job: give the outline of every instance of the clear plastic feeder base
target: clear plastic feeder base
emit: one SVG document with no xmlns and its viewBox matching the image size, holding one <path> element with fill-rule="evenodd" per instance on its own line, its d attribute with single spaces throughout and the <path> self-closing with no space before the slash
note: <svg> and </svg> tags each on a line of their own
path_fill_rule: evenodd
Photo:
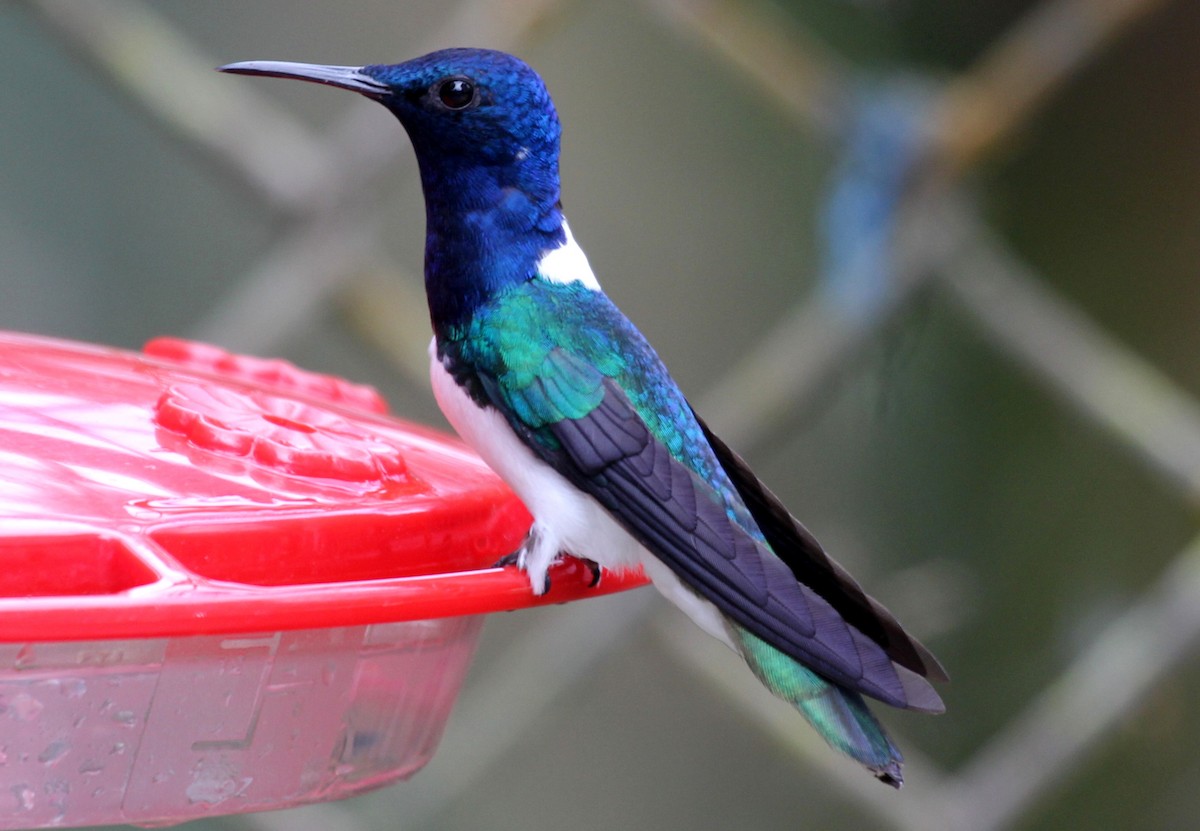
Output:
<svg viewBox="0 0 1200 831">
<path fill-rule="evenodd" d="M 113 823 L 168 824 L 208 816 L 279 808 L 346 797 L 411 776 L 431 759 L 473 654 L 483 620 L 481 616 L 310 630 L 112 641 L 0 645 L 0 815 L 0 829 Z"/>
</svg>

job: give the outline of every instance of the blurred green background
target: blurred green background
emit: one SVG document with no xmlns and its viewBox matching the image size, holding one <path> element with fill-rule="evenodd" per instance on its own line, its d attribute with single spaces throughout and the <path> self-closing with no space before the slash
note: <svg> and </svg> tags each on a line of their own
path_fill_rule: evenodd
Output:
<svg viewBox="0 0 1200 831">
<path fill-rule="evenodd" d="M 494 619 L 439 756 L 411 781 L 347 803 L 194 823 L 196 829 L 1024 828 L 1193 829 L 1200 814 L 1197 631 L 1200 605 L 1186 553 L 1196 530 L 1200 305 L 1200 5 L 1191 2 L 910 0 L 518 2 L 49 2 L 0 4 L 0 327 L 135 348 L 160 333 L 202 338 L 378 385 L 399 415 L 444 426 L 422 376 L 427 328 L 419 287 L 424 215 L 407 139 L 384 109 L 339 91 L 203 73 L 233 59 L 285 59 L 341 64 L 394 62 L 441 45 L 497 46 L 514 49 L 544 74 L 564 123 L 564 201 L 575 233 L 607 291 L 655 344 L 686 392 L 842 562 L 937 653 L 952 674 L 942 718 L 882 713 L 911 760 L 905 790 L 894 794 L 814 744 L 803 723 L 649 591 Z M 945 217 L 978 217 L 989 250 L 1020 273 L 992 282 L 994 319 L 963 298 L 976 273 L 928 254 L 956 233 Z M 278 173 L 264 189 L 231 157 L 289 125 L 259 117 L 293 118 L 300 144 L 265 154 Z M 882 226 L 923 266 L 892 258 L 842 274 L 837 255 Z M 1004 129 L 953 164 L 949 159 L 973 105 Z M 799 380 L 752 374 L 757 348 L 776 335 L 796 351 L 783 359 Z M 861 212 L 831 220 L 832 195 L 858 182 Z M 341 176 L 354 182 L 350 197 L 318 205 Z M 755 399 L 780 393 L 782 406 L 751 418 Z M 1005 304 L 1031 290 L 1041 315 Z M 874 113 L 874 143 L 854 126 Z M 1007 320 L 1032 336 L 998 335 Z"/>
</svg>

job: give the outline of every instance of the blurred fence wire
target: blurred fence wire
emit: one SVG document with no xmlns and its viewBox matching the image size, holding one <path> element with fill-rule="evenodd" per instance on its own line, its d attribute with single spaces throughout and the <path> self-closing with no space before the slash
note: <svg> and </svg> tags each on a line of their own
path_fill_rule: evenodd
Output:
<svg viewBox="0 0 1200 831">
<path fill-rule="evenodd" d="M 1023 368 L 1190 499 L 1200 501 L 1200 403 L 1089 320 L 1081 310 L 1053 291 L 985 226 L 961 181 L 978 163 L 1000 153 L 1070 79 L 1165 0 L 1043 0 L 962 74 L 940 85 L 919 78 L 924 116 L 906 140 L 903 167 L 884 176 L 883 270 L 867 301 L 849 310 L 824 291 L 796 305 L 705 395 L 700 407 L 744 450 L 764 444 L 816 398 L 821 388 L 922 291 L 938 290 L 958 305 L 997 351 Z M 426 327 L 421 282 L 388 259 L 379 243 L 378 194 L 366 185 L 373 172 L 398 154 L 400 142 L 380 142 L 357 126 L 365 108 L 355 108 L 326 136 L 313 135 L 249 86 L 212 74 L 214 64 L 144 3 L 127 0 L 99 5 L 57 0 L 27 0 L 42 21 L 168 132 L 206 157 L 283 223 L 287 232 L 193 335 L 249 351 L 267 352 L 332 300 L 346 305 L 362 334 L 412 378 L 424 378 Z M 464 789 L 562 692 L 611 646 L 637 629 L 654 633 L 692 670 L 794 754 L 876 814 L 881 825 L 903 829 L 1000 829 L 1014 826 L 1070 775 L 1155 683 L 1195 651 L 1200 640 L 1200 542 L 1192 542 L 1143 597 L 1101 630 L 1060 676 L 957 771 L 938 771 L 928 759 L 909 760 L 926 786 L 902 801 L 836 760 L 805 735 L 775 722 L 780 711 L 762 708 L 761 691 L 730 674 L 731 664 L 677 635 L 669 618 L 651 618 L 645 594 L 630 598 L 619 626 L 598 618 L 582 605 L 550 639 L 530 635 L 476 687 L 492 691 L 485 702 L 466 696 L 459 713 L 472 724 L 471 764 L 439 774 L 408 821 L 415 828 Z M 681 36 L 692 38 L 744 76 L 799 129 L 844 147 L 854 144 L 862 82 L 849 66 L 792 21 L 754 0 L 642 0 L 642 6 Z M 568 0 L 463 0 L 436 40 L 524 45 L 548 32 L 546 22 L 570 11 Z M 512 674 L 539 673 L 538 699 L 498 694 Z M 176 94 L 165 97 L 150 80 L 169 54 Z M 322 827 L 356 827 L 336 807 L 327 805 Z M 262 828 L 274 827 L 274 819 L 250 820 Z"/>
</svg>

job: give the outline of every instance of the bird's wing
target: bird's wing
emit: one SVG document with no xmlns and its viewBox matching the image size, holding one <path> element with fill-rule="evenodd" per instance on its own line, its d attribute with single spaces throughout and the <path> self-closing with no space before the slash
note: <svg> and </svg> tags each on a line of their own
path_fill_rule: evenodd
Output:
<svg viewBox="0 0 1200 831">
<path fill-rule="evenodd" d="M 475 393 L 505 413 L 511 426 L 535 454 L 604 506 L 627 531 L 658 557 L 691 589 L 717 606 L 733 622 L 832 681 L 898 707 L 940 712 L 941 700 L 916 669 L 906 668 L 910 656 L 870 637 L 882 631 L 890 639 L 893 631 L 861 613 L 861 604 L 845 604 L 845 585 L 818 574 L 806 583 L 747 528 L 747 513 L 735 494 L 723 493 L 681 457 L 687 454 L 655 434 L 620 382 L 573 352 L 558 346 L 538 350 L 534 362 L 500 361 L 508 373 L 504 381 L 476 367 L 469 382 Z M 672 381 L 665 392 L 678 406 L 652 402 L 657 414 L 685 420 L 702 442 L 702 433 Z M 819 591 L 834 588 L 833 601 L 851 611 L 845 614 Z M 719 464 L 710 449 L 709 463 Z M 632 394 L 644 398 L 643 387 Z"/>
<path fill-rule="evenodd" d="M 908 633 L 888 610 L 866 593 L 848 572 L 827 553 L 816 539 L 757 477 L 741 457 L 716 436 L 698 414 L 694 415 L 706 438 L 772 550 L 789 568 L 795 577 L 827 600 L 846 620 L 883 647 L 891 659 L 921 676 L 937 681 L 949 680 L 945 670 L 928 649 Z"/>
</svg>

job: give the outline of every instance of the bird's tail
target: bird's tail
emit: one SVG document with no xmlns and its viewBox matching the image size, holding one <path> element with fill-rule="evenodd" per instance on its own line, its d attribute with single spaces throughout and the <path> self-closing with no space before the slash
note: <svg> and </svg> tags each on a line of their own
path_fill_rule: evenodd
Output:
<svg viewBox="0 0 1200 831">
<path fill-rule="evenodd" d="M 830 746 L 861 763 L 880 780 L 896 788 L 902 785 L 901 765 L 904 758 L 858 693 L 832 684 L 744 629 L 731 624 L 736 640 L 741 644 L 743 656 L 754 673 L 773 694 L 790 703 L 801 713 Z"/>
</svg>

